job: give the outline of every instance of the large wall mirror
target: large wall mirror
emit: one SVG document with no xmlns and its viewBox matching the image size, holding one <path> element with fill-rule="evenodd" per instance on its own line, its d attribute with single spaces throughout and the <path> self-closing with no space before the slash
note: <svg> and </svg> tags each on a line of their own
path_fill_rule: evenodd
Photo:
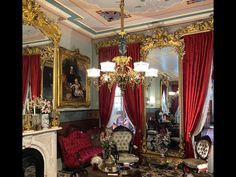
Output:
<svg viewBox="0 0 236 177">
<path fill-rule="evenodd" d="M 145 116 L 144 123 L 143 152 L 150 154 L 161 154 L 165 153 L 166 156 L 183 157 L 182 124 L 182 118 L 181 113 L 182 109 L 181 98 L 182 89 L 181 84 L 181 65 L 183 53 L 183 41 L 176 37 L 168 33 L 162 29 L 158 29 L 152 37 L 147 38 L 143 44 L 141 50 L 142 58 L 150 64 L 150 67 L 158 69 L 158 77 L 153 79 L 151 87 L 146 90 L 144 94 Z M 165 136 L 169 137 L 167 141 L 160 142 L 160 139 L 163 140 Z"/>
<path fill-rule="evenodd" d="M 52 99 L 58 97 L 58 72 L 59 64 L 58 66 L 59 60 L 59 44 L 61 36 L 61 32 L 57 24 L 47 17 L 38 4 L 33 0 L 22 0 L 22 13 L 23 21 L 22 25 L 23 31 L 23 56 L 27 55 L 29 56 L 36 55 L 40 55 L 41 80 L 36 81 L 41 83 L 41 96 L 49 100 L 52 100 L 53 104 L 53 111 L 56 111 L 58 104 L 57 99 Z M 58 124 L 58 120 L 53 121 L 53 126 Z"/>
</svg>

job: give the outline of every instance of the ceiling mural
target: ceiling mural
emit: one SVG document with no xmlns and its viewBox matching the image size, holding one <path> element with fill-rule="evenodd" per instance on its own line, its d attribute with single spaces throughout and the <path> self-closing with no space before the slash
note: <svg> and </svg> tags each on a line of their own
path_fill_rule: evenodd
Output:
<svg viewBox="0 0 236 177">
<path fill-rule="evenodd" d="M 120 18 L 121 16 L 119 11 L 103 11 L 101 10 L 96 12 L 99 14 L 109 22 L 113 21 L 120 20 Z M 124 14 L 124 18 L 128 18 L 132 16 L 131 15 Z"/>
<path fill-rule="evenodd" d="M 144 13 L 150 11 L 158 11 L 169 7 L 181 2 L 182 0 L 126 0 L 125 3 L 125 9 L 129 12 L 134 13 L 139 12 Z M 120 0 L 84 0 L 85 2 L 96 5 L 100 8 L 115 8 L 119 7 Z"/>
<path fill-rule="evenodd" d="M 94 39 L 97 38 L 117 34 L 120 29 L 120 0 L 36 0 L 41 6 L 43 10 L 51 13 L 55 21 L 65 25 Z M 147 29 L 148 28 L 153 28 L 166 25 L 166 26 L 189 22 L 204 19 L 213 14 L 213 0 L 125 0 L 125 8 L 124 12 L 126 16 L 124 21 L 125 27 L 125 31 L 130 32 Z"/>
</svg>

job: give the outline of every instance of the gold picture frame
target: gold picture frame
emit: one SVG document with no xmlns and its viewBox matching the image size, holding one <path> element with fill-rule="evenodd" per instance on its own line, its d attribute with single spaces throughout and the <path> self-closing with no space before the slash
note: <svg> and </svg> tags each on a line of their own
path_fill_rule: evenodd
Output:
<svg viewBox="0 0 236 177">
<path fill-rule="evenodd" d="M 59 72 L 58 83 L 59 81 L 59 98 L 58 100 L 59 104 L 59 108 L 78 108 L 83 106 L 87 107 L 90 106 L 91 101 L 90 100 L 90 84 L 86 71 L 90 66 L 90 60 L 87 56 L 80 54 L 79 50 L 71 51 L 67 49 L 60 47 L 59 52 L 60 63 Z"/>
</svg>

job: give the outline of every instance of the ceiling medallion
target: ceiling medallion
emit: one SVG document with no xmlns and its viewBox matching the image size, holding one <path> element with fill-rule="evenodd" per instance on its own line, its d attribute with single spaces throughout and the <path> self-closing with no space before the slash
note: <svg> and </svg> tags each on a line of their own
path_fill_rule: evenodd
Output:
<svg viewBox="0 0 236 177">
<path fill-rule="evenodd" d="M 95 12 L 97 13 L 103 17 L 103 18 L 109 22 L 119 20 L 121 17 L 121 13 L 118 11 L 104 11 L 100 10 Z M 128 18 L 132 16 L 130 14 L 126 15 L 128 14 L 124 14 L 124 18 Z"/>
</svg>

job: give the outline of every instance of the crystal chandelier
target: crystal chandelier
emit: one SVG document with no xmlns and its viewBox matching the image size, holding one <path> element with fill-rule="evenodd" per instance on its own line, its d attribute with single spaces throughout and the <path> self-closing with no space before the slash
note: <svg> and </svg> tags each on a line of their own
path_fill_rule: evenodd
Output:
<svg viewBox="0 0 236 177">
<path fill-rule="evenodd" d="M 108 61 L 100 63 L 101 67 L 101 70 L 96 68 L 87 69 L 88 77 L 95 78 L 93 79 L 100 77 L 99 81 L 98 82 L 94 81 L 94 85 L 99 88 L 101 85 L 106 84 L 110 90 L 115 84 L 119 87 L 120 87 L 122 94 L 128 85 L 132 87 L 132 88 L 136 85 L 143 85 L 148 88 L 151 84 L 152 78 L 157 77 L 158 75 L 158 70 L 153 68 L 149 68 L 149 63 L 141 61 L 139 62 L 134 62 L 134 69 L 132 69 L 129 65 L 130 60 L 132 60 L 132 58 L 128 56 L 125 56 L 127 50 L 126 49 L 126 42 L 124 37 L 126 33 L 124 31 L 124 0 L 121 0 L 120 6 L 121 12 L 121 30 L 119 34 L 120 36 L 118 45 L 119 49 L 120 56 L 117 56 L 112 59 L 113 62 Z M 100 74 L 101 71 L 101 76 Z"/>
</svg>

